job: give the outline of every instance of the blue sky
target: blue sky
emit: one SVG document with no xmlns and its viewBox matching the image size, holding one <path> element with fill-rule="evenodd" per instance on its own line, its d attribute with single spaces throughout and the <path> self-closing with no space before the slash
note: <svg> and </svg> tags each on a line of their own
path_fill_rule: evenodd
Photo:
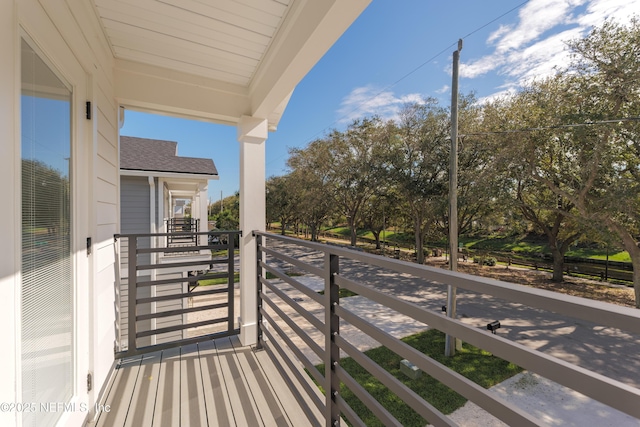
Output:
<svg viewBox="0 0 640 427">
<path fill-rule="evenodd" d="M 335 128 L 343 128 L 356 118 L 377 114 L 385 118 L 393 118 L 403 103 L 427 97 L 439 98 L 444 106 L 450 103 L 451 59 L 459 38 L 465 38 L 461 54 L 460 91 L 464 93 L 475 92 L 480 100 L 517 89 L 519 85 L 533 78 L 550 74 L 555 67 L 561 67 L 568 61 L 564 41 L 580 37 L 608 18 L 626 23 L 633 14 L 640 15 L 640 0 L 457 0 L 450 2 L 435 0 L 373 0 L 371 4 L 300 83 L 294 92 L 276 131 L 267 139 L 266 176 L 285 174 L 289 147 L 302 147 Z M 210 200 L 219 200 L 221 191 L 225 198 L 239 189 L 239 149 L 235 127 L 128 111 L 120 134 L 177 141 L 179 155 L 213 158 L 221 178 L 209 183 Z"/>
</svg>

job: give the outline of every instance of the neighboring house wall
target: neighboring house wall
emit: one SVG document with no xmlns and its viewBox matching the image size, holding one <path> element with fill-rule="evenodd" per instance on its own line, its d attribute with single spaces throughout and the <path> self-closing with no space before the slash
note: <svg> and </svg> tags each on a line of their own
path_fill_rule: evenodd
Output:
<svg viewBox="0 0 640 427">
<path fill-rule="evenodd" d="M 153 233 L 160 231 L 153 226 L 160 226 L 161 222 L 151 225 L 151 204 L 153 199 L 153 217 L 157 222 L 159 201 L 157 197 L 152 197 L 151 193 L 157 186 L 157 178 L 154 178 L 154 187 L 149 186 L 149 177 L 121 176 L 121 234 L 144 234 Z M 120 243 L 121 259 L 121 283 L 119 296 L 121 320 L 119 327 L 121 345 L 126 346 L 128 338 L 127 324 L 129 320 L 128 311 L 128 242 L 128 238 L 122 238 Z M 178 283 L 152 287 L 139 288 L 136 295 L 140 298 L 182 293 L 187 291 L 187 286 Z M 138 314 L 156 313 L 183 308 L 183 300 L 175 299 L 138 306 Z M 183 320 L 181 316 L 169 316 L 137 323 L 140 331 L 152 328 L 163 328 L 181 324 Z M 182 339 L 182 332 L 177 331 L 156 336 L 138 339 L 138 346 L 157 344 Z M 181 271 L 173 272 L 169 269 L 153 270 L 150 275 L 138 276 L 138 280 L 160 280 L 174 278 L 183 278 L 186 274 Z M 142 255 L 137 258 L 139 263 L 149 264 L 153 261 L 150 255 Z M 139 238 L 137 247 L 150 247 L 150 238 Z M 176 262 L 175 258 L 170 258 L 166 262 Z M 158 262 L 155 256 L 153 262 Z"/>
<path fill-rule="evenodd" d="M 151 232 L 150 209 L 150 186 L 147 178 L 122 176 L 120 181 L 121 185 L 121 234 L 147 234 Z M 121 346 L 126 345 L 128 338 L 127 324 L 129 320 L 128 299 L 128 256 L 129 238 L 122 238 L 120 244 L 121 257 L 120 270 L 121 283 L 120 288 L 120 340 Z M 150 287 L 139 288 L 137 298 L 151 297 Z M 150 244 L 150 238 L 139 238 L 137 243 L 139 248 L 148 248 Z M 138 314 L 149 314 L 152 308 L 150 304 L 138 307 Z M 150 264 L 151 260 L 150 254 L 145 254 L 138 257 L 138 263 Z M 141 330 L 149 329 L 152 325 L 150 321 L 137 323 Z M 152 343 L 149 338 L 138 339 L 138 345 L 148 345 Z M 138 280 L 150 280 L 151 275 L 138 276 Z"/>
<path fill-rule="evenodd" d="M 151 232 L 150 211 L 150 188 L 148 178 L 144 177 L 121 176 L 121 234 L 128 234 L 136 233 L 143 234 Z"/>
</svg>

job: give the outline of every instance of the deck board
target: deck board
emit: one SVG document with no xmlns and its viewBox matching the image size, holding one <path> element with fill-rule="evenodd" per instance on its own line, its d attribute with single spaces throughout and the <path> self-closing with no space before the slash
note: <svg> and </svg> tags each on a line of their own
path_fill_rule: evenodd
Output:
<svg viewBox="0 0 640 427">
<path fill-rule="evenodd" d="M 219 339 L 152 353 L 122 361 L 112 378 L 101 401 L 111 407 L 111 411 L 99 414 L 96 426 L 105 427 L 138 426 L 142 427 L 177 426 L 189 427 L 206 426 L 260 426 L 273 427 L 307 425 L 322 425 L 324 422 L 307 422 L 305 409 L 301 408 L 270 358 L 265 351 L 255 351 L 251 348 L 242 346 L 237 337 Z"/>
<path fill-rule="evenodd" d="M 202 371 L 204 400 L 210 425 L 234 425 L 235 423 L 232 410 L 222 376 L 220 369 L 220 365 L 217 359 L 217 350 L 214 341 L 199 343 L 198 345 Z"/>
<path fill-rule="evenodd" d="M 181 348 L 173 348 L 162 352 L 158 383 L 158 387 L 152 427 L 168 427 L 180 425 L 180 352 Z"/>
<path fill-rule="evenodd" d="M 284 414 L 280 402 L 275 396 L 273 389 L 268 383 L 255 358 L 254 352 L 251 348 L 242 346 L 236 336 L 230 339 L 240 369 L 241 369 L 247 383 L 249 391 L 255 403 L 261 419 L 265 426 L 270 427 L 278 427 L 291 425 Z"/>
<path fill-rule="evenodd" d="M 157 393 L 161 354 L 160 352 L 144 355 L 140 365 L 135 388 L 132 395 L 131 401 L 137 403 L 130 406 L 124 426 L 139 427 L 144 427 L 151 426 L 153 421 L 153 415 Z"/>
<path fill-rule="evenodd" d="M 142 360 L 142 356 L 124 360 L 121 366 L 118 370 L 106 401 L 110 411 L 99 414 L 97 426 L 124 426 L 128 412 L 131 405 L 136 382 Z"/>
<path fill-rule="evenodd" d="M 269 379 L 269 383 L 274 390 L 275 395 L 283 402 L 287 402 L 283 399 L 290 399 L 287 405 L 286 413 L 293 426 L 300 425 L 300 420 L 306 420 L 310 419 L 309 424 L 318 427 L 325 425 L 323 415 L 317 408 L 301 387 L 297 387 L 299 394 L 303 396 L 304 401 L 301 405 L 289 388 L 281 372 L 271 359 L 273 357 L 279 360 L 280 366 L 288 377 L 293 383 L 297 384 L 297 381 L 286 365 L 279 356 L 273 352 L 269 355 L 266 351 L 259 351 L 255 353 L 256 359 L 265 377 Z M 316 392 L 316 398 L 323 402 L 325 396 L 314 386 Z M 307 382 L 312 383 L 310 377 Z"/>
<path fill-rule="evenodd" d="M 182 351 L 180 363 L 180 375 L 181 379 L 180 392 L 180 421 L 182 426 L 205 427 L 208 425 L 206 408 L 204 400 L 201 366 L 196 344 L 182 347 Z"/>
<path fill-rule="evenodd" d="M 223 375 L 225 385 L 229 394 L 230 401 L 236 424 L 250 426 L 264 426 L 255 403 L 248 390 L 248 385 L 242 373 L 235 354 L 235 350 L 228 339 L 216 340 L 216 346 L 218 353 L 218 357 Z"/>
</svg>

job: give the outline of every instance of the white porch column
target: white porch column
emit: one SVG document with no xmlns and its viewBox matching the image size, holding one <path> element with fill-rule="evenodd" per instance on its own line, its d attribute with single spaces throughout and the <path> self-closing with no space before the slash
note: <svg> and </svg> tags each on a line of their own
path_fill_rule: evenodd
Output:
<svg viewBox="0 0 640 427">
<path fill-rule="evenodd" d="M 196 231 L 203 232 L 208 232 L 208 185 L 205 183 L 200 183 L 198 186 L 198 207 L 197 218 L 199 218 L 199 229 Z M 208 244 L 208 237 L 205 235 L 201 235 L 198 240 L 200 245 L 204 245 Z"/>
<path fill-rule="evenodd" d="M 255 344 L 257 336 L 257 291 L 256 282 L 257 270 L 256 244 L 251 232 L 255 230 L 265 230 L 265 144 L 268 134 L 267 120 L 247 116 L 243 116 L 237 127 L 240 146 L 240 227 L 242 234 L 240 241 L 240 340 L 243 345 L 250 345 Z"/>
</svg>

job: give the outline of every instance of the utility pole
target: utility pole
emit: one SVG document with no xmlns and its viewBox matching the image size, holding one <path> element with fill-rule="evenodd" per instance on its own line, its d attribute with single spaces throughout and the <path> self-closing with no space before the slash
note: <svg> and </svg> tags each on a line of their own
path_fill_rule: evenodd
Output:
<svg viewBox="0 0 640 427">
<path fill-rule="evenodd" d="M 451 271 L 457 271 L 458 251 L 458 219 L 457 196 L 458 152 L 458 95 L 459 63 L 460 53 L 463 43 L 462 39 L 458 40 L 458 49 L 453 52 L 452 87 L 451 110 L 451 138 L 450 161 L 449 188 L 449 247 L 450 251 L 449 266 Z M 451 318 L 456 319 L 456 299 L 457 287 L 448 284 L 447 291 L 447 310 L 446 315 Z M 449 357 L 455 355 L 455 349 L 461 347 L 461 342 L 452 336 L 446 334 L 445 347 L 445 356 Z"/>
</svg>

